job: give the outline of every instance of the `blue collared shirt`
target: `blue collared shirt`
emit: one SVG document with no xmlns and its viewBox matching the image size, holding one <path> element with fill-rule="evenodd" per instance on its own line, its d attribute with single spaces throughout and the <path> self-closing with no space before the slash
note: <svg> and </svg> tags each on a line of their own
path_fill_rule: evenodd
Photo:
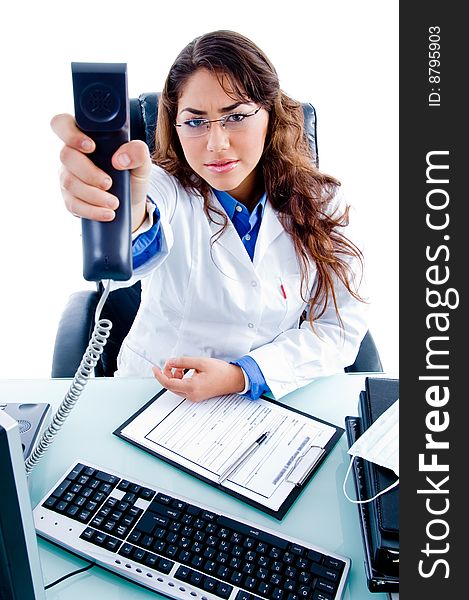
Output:
<svg viewBox="0 0 469 600">
<path fill-rule="evenodd" d="M 252 261 L 259 230 L 265 208 L 267 198 L 265 192 L 250 214 L 248 210 L 244 205 L 236 200 L 227 192 L 213 189 L 214 193 L 232 222 Z"/>
<path fill-rule="evenodd" d="M 234 198 L 227 192 L 213 189 L 214 193 L 233 224 L 252 262 L 253 259 L 255 247 L 267 199 L 265 192 L 250 214 L 245 206 Z M 151 229 L 137 237 L 132 243 L 133 267 L 138 268 L 161 249 L 161 238 L 159 212 L 156 206 L 154 216 L 154 224 Z M 260 368 L 255 360 L 251 357 L 246 355 L 231 363 L 241 367 L 248 377 L 250 384 L 250 389 L 245 395 L 253 400 L 259 398 L 262 394 L 270 391 Z"/>
</svg>

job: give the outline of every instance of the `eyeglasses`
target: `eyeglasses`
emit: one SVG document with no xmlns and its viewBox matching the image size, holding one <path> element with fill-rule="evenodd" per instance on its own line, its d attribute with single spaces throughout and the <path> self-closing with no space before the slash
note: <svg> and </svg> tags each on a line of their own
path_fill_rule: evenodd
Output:
<svg viewBox="0 0 469 600">
<path fill-rule="evenodd" d="M 249 122 L 248 117 L 251 117 L 255 115 L 260 111 L 261 106 L 251 113 L 234 113 L 212 120 L 197 118 L 189 119 L 179 124 L 175 122 L 175 126 L 180 128 L 180 133 L 182 137 L 193 138 L 200 137 L 208 134 L 212 123 L 219 122 L 225 131 L 234 132 L 244 130 L 249 127 Z"/>
</svg>

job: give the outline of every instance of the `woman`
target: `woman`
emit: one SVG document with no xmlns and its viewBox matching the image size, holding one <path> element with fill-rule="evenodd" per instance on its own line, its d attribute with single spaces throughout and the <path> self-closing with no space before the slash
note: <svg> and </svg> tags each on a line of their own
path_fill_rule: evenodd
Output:
<svg viewBox="0 0 469 600">
<path fill-rule="evenodd" d="M 119 354 L 117 376 L 145 376 L 153 373 L 163 386 L 194 401 L 230 393 L 241 393 L 255 399 L 268 390 L 278 398 L 316 378 L 337 372 L 353 362 L 366 329 L 366 304 L 359 289 L 362 278 L 362 255 L 352 240 L 348 209 L 339 192 L 339 181 L 316 170 L 304 135 L 302 107 L 281 91 L 276 71 L 264 53 L 246 37 L 230 31 L 216 31 L 194 39 L 179 55 L 170 69 L 160 100 L 155 152 L 151 159 L 146 144 L 136 140 L 123 145 L 112 158 L 115 168 L 131 170 L 134 278 L 125 284 L 129 285 L 142 278 L 141 307 Z M 107 192 L 112 180 L 85 156 L 94 150 L 94 142 L 78 130 L 71 115 L 57 115 L 52 121 L 52 128 L 63 141 L 61 186 L 67 209 L 77 216 L 103 221 L 112 220 L 119 201 Z"/>
</svg>

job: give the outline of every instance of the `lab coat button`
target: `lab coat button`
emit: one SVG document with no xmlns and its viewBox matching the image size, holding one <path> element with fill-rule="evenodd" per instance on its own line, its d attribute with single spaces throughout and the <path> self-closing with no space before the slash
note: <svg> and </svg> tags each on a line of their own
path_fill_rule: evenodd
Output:
<svg viewBox="0 0 469 600">
<path fill-rule="evenodd" d="M 242 207 L 239 205 L 238 204 L 235 208 L 236 211 L 238 212 L 242 212 Z"/>
<path fill-rule="evenodd" d="M 257 282 L 256 281 L 252 281 L 251 283 L 252 287 L 256 287 L 257 286 Z"/>
<path fill-rule="evenodd" d="M 251 328 L 255 327 L 254 326 L 254 324 L 252 323 L 248 323 L 248 327 Z"/>
<path fill-rule="evenodd" d="M 246 234 L 245 236 L 245 240 L 248 241 L 252 238 L 251 237 L 250 234 Z"/>
</svg>

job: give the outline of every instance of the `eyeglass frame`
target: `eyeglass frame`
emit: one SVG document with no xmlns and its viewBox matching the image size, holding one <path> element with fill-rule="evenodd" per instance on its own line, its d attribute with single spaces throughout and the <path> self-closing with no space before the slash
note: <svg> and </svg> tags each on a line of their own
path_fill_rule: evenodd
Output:
<svg viewBox="0 0 469 600">
<path fill-rule="evenodd" d="M 211 127 L 211 123 L 220 122 L 224 130 L 225 130 L 226 125 L 225 125 L 228 118 L 234 115 L 241 115 L 246 118 L 249 117 L 254 116 L 261 110 L 262 106 L 260 106 L 252 112 L 247 114 L 239 112 L 233 112 L 220 118 L 211 120 L 194 117 L 194 119 L 187 119 L 187 121 L 194 120 L 199 120 L 203 122 L 203 125 L 200 126 L 202 130 L 204 124 L 208 128 L 202 132 L 199 136 L 205 135 L 209 132 Z M 186 123 L 174 123 L 174 127 L 181 127 Z"/>
</svg>

